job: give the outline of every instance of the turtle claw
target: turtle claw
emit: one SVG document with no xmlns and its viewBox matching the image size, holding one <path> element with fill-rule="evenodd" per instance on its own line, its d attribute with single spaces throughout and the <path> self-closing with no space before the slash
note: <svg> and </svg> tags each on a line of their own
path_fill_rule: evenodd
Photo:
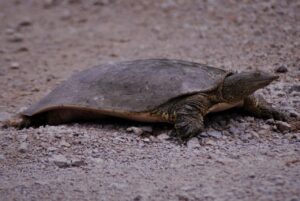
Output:
<svg viewBox="0 0 300 201">
<path fill-rule="evenodd" d="M 202 127 L 195 127 L 191 124 L 185 124 L 185 122 L 183 122 L 175 125 L 175 130 L 172 131 L 170 136 L 175 139 L 181 144 L 186 144 L 188 140 L 192 138 L 193 137 L 197 136 L 202 129 Z"/>
<path fill-rule="evenodd" d="M 271 119 L 283 121 L 288 121 L 289 119 L 287 115 L 282 111 L 275 109 L 271 104 L 267 102 L 260 96 L 254 97 L 256 96 L 251 96 L 245 99 L 244 108 L 248 113 L 256 117 L 266 119 Z"/>
<path fill-rule="evenodd" d="M 288 121 L 288 116 L 282 112 L 274 110 L 270 111 L 271 115 L 274 120 L 285 121 L 285 122 Z"/>
<path fill-rule="evenodd" d="M 178 132 L 174 129 L 173 129 L 170 134 L 170 136 L 169 140 L 172 142 L 174 142 L 180 145 L 182 145 L 186 144 L 187 140 L 185 140 L 181 137 L 180 136 L 179 134 L 178 136 Z"/>
<path fill-rule="evenodd" d="M 274 108 L 270 106 L 268 107 L 263 108 L 263 110 L 262 117 L 271 118 L 275 120 L 283 121 L 287 122 L 289 118 L 288 119 L 288 115 L 286 115 L 283 111 L 277 110 Z"/>
</svg>

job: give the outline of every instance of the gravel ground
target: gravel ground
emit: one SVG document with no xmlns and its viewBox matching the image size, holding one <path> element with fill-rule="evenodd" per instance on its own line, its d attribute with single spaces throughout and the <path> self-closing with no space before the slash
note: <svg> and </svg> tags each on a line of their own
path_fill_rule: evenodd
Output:
<svg viewBox="0 0 300 201">
<path fill-rule="evenodd" d="M 262 120 L 247 116 L 237 111 L 231 111 L 209 116 L 206 122 L 207 131 L 189 141 L 185 147 L 168 140 L 171 127 L 167 125 L 144 124 L 111 120 L 97 124 L 92 123 L 49 126 L 19 130 L 12 128 L 0 129 L 0 200 L 178 200 L 182 201 L 193 200 L 275 200 L 300 201 L 300 133 L 299 129 L 300 107 L 300 5 L 299 0 L 235 1 L 158 0 L 154 1 L 142 0 L 92 0 L 88 1 L 72 0 L 59 1 L 55 0 L 0 0 L 0 9 L 0 121 L 2 121 L 38 100 L 75 72 L 106 62 L 146 58 L 168 58 L 188 60 L 207 64 L 225 69 L 237 71 L 260 69 L 280 75 L 280 79 L 268 87 L 259 91 L 275 108 L 280 108 L 293 118 L 293 122 L 287 123 L 270 120 Z"/>
</svg>

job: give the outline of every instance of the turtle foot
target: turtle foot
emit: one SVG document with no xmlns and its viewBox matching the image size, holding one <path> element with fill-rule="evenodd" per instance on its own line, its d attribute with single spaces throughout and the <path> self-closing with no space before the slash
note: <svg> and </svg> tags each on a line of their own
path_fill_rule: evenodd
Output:
<svg viewBox="0 0 300 201">
<path fill-rule="evenodd" d="M 287 116 L 284 112 L 276 110 L 272 108 L 270 110 L 269 108 L 269 113 L 270 117 L 274 119 L 274 120 L 278 120 L 287 122 L 289 120 L 288 115 Z"/>
</svg>

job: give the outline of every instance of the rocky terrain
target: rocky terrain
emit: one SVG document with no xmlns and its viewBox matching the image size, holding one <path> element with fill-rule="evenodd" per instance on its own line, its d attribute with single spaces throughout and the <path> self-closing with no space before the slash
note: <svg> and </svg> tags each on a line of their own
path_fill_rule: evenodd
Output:
<svg viewBox="0 0 300 201">
<path fill-rule="evenodd" d="M 168 139 L 172 127 L 168 125 L 145 124 L 116 120 L 111 120 L 100 123 L 91 123 L 48 126 L 18 130 L 11 128 L 0 128 L 0 200 L 130 200 L 134 201 L 153 200 L 206 201 L 219 200 L 300 201 L 300 133 L 299 129 L 300 107 L 300 2 L 296 0 L 236 1 L 159 0 L 155 1 L 115 0 L 41 0 L 0 0 L 0 121 L 3 121 L 27 107 L 48 93 L 56 86 L 75 72 L 103 63 L 144 58 L 168 58 L 188 60 L 207 64 L 229 70 L 238 71 L 259 69 L 280 75 L 280 79 L 264 89 L 257 91 L 262 95 L 275 107 L 281 109 L 293 120 L 289 123 L 271 120 L 263 120 L 248 116 L 236 110 L 229 111 L 209 116 L 206 121 L 206 131 L 188 141 L 187 145 L 180 145 Z"/>
</svg>

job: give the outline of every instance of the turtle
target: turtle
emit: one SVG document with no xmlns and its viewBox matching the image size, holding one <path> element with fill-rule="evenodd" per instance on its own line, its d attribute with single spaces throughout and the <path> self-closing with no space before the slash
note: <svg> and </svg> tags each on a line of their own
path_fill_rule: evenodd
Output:
<svg viewBox="0 0 300 201">
<path fill-rule="evenodd" d="M 285 120 L 285 115 L 280 111 L 275 109 L 260 96 L 255 95 L 255 91 L 268 85 L 280 77 L 270 73 L 258 70 L 247 72 L 233 72 L 203 64 L 189 61 L 170 59 L 139 59 L 141 60 L 126 61 L 104 64 L 87 69 L 75 74 L 70 78 L 59 85 L 51 92 L 39 101 L 20 113 L 17 118 L 9 121 L 8 125 L 21 128 L 33 126 L 62 124 L 79 121 L 99 120 L 106 117 L 113 117 L 142 122 L 162 122 L 174 124 L 174 136 L 182 140 L 191 138 L 205 130 L 204 119 L 207 114 L 226 110 L 234 107 L 238 107 L 259 118 L 272 118 L 278 120 Z"/>
</svg>

